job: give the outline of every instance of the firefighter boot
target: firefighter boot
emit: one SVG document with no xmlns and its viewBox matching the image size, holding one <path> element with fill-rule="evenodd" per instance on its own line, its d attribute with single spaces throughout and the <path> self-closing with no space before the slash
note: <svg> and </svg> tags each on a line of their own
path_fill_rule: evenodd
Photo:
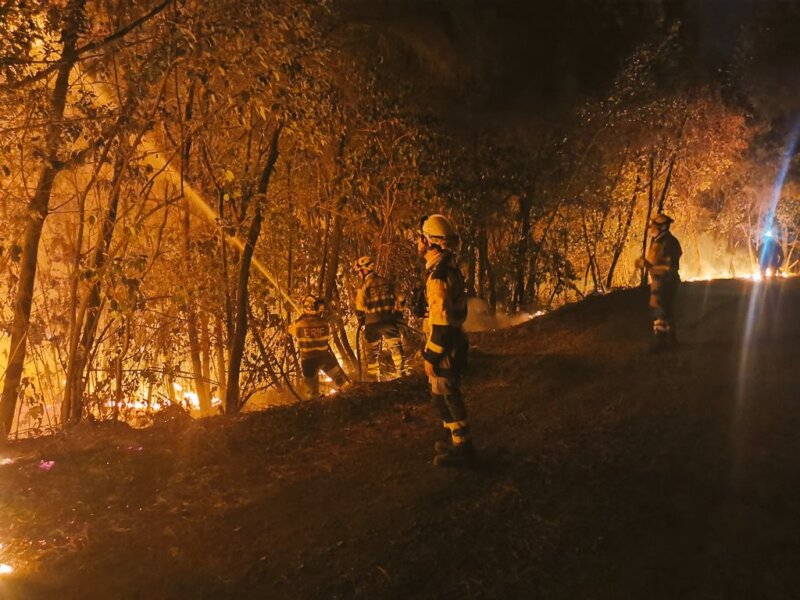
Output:
<svg viewBox="0 0 800 600">
<path fill-rule="evenodd" d="M 654 320 L 653 329 L 653 337 L 650 345 L 648 349 L 649 353 L 659 353 L 668 349 L 668 337 L 669 333 L 667 323 L 660 319 Z"/>
<path fill-rule="evenodd" d="M 453 444 L 448 427 L 447 426 L 448 421 L 443 421 L 443 427 L 448 431 L 447 440 L 442 440 L 436 441 L 434 445 L 434 450 L 436 455 L 449 453 L 453 448 Z"/>
<path fill-rule="evenodd" d="M 669 348 L 673 349 L 678 347 L 680 345 L 677 337 L 676 328 L 674 324 L 670 324 L 669 329 L 667 335 L 667 340 Z"/>
<path fill-rule="evenodd" d="M 450 467 L 473 466 L 475 459 L 475 452 L 470 437 L 469 427 L 466 420 L 458 421 L 445 422 L 445 427 L 449 429 L 451 434 L 451 445 L 439 443 L 435 447 L 437 453 L 433 461 L 434 465 L 440 467 Z"/>
<path fill-rule="evenodd" d="M 436 454 L 444 453 L 452 448 L 452 444 L 450 430 L 448 427 L 448 423 L 455 421 L 455 420 L 451 414 L 444 395 L 432 393 L 431 396 L 434 406 L 442 419 L 443 427 L 447 432 L 447 439 L 438 441 L 435 443 L 434 448 Z"/>
<path fill-rule="evenodd" d="M 471 467 L 475 465 L 476 460 L 474 447 L 471 441 L 467 441 L 460 444 L 451 446 L 443 452 L 437 454 L 433 460 L 433 464 L 438 467 L 445 468 Z"/>
</svg>

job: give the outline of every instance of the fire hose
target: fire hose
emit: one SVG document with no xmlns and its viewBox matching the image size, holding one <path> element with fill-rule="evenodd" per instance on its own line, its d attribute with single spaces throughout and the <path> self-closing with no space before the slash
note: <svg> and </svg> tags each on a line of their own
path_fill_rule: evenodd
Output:
<svg viewBox="0 0 800 600">
<path fill-rule="evenodd" d="M 361 348 L 361 340 L 363 328 L 363 325 L 359 324 L 357 328 L 356 335 L 356 354 L 358 366 L 358 377 L 359 381 L 363 381 L 362 363 Z"/>
<path fill-rule="evenodd" d="M 418 329 L 412 327 L 406 323 L 398 320 L 397 324 L 400 328 L 405 330 L 410 333 L 414 334 L 420 337 L 424 340 L 426 337 L 424 333 Z"/>
</svg>

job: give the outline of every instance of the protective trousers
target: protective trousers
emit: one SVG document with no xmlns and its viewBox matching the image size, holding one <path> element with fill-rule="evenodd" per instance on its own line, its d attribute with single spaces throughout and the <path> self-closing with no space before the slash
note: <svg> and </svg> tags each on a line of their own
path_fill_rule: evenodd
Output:
<svg viewBox="0 0 800 600">
<path fill-rule="evenodd" d="M 309 399 L 319 396 L 319 370 L 323 371 L 334 383 L 339 389 L 347 386 L 348 381 L 347 377 L 332 352 L 329 349 L 328 352 L 301 357 L 301 370 Z"/>
<path fill-rule="evenodd" d="M 462 331 L 459 338 L 434 368 L 435 376 L 429 378 L 433 402 L 443 422 L 443 426 L 449 431 L 453 446 L 458 447 L 471 442 L 471 437 L 468 422 L 467 413 L 460 387 L 462 371 L 466 368 L 468 348 L 468 340 Z"/>
<path fill-rule="evenodd" d="M 380 380 L 380 362 L 381 342 L 384 342 L 391 355 L 397 376 L 403 375 L 406 371 L 405 360 L 399 328 L 396 322 L 367 323 L 364 329 L 364 336 L 367 348 L 367 370 L 370 377 L 376 381 Z"/>
<path fill-rule="evenodd" d="M 680 280 L 676 278 L 669 278 L 653 277 L 650 284 L 650 298 L 649 305 L 653 321 L 653 332 L 656 340 L 671 343 L 675 341 L 676 333 L 674 318 L 674 305 Z"/>
</svg>

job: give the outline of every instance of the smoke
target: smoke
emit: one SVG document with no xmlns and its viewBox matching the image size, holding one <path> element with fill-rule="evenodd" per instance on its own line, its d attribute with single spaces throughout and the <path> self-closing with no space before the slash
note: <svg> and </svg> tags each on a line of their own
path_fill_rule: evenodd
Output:
<svg viewBox="0 0 800 600">
<path fill-rule="evenodd" d="M 512 314 L 506 314 L 501 311 L 494 315 L 489 314 L 488 304 L 485 300 L 478 298 L 470 298 L 468 301 L 468 317 L 464 325 L 466 332 L 474 332 L 489 331 L 508 328 L 524 323 L 545 313 L 542 311 L 535 313 L 520 312 Z"/>
<path fill-rule="evenodd" d="M 685 280 L 699 280 L 748 277 L 757 269 L 746 246 L 738 246 L 734 248 L 728 248 L 726 240 L 707 232 L 697 233 L 693 240 L 679 237 L 682 241 L 684 249 L 684 254 L 681 261 L 681 277 Z"/>
</svg>

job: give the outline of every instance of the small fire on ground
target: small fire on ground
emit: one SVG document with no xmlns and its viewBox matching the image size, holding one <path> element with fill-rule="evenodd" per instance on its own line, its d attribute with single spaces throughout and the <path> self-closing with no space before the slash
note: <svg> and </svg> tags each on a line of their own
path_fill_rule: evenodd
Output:
<svg viewBox="0 0 800 600">
<path fill-rule="evenodd" d="M 9 574 L 13 572 L 13 567 L 5 563 L 0 562 L 0 575 L 4 575 Z M 4 544 L 0 543 L 0 558 L 2 557 L 3 553 L 5 547 Z"/>
<path fill-rule="evenodd" d="M 200 411 L 200 400 L 198 394 L 191 390 L 185 390 L 178 382 L 172 384 L 175 393 L 180 394 L 180 400 L 176 402 L 160 393 L 154 393 L 142 385 L 133 399 L 122 402 L 120 402 L 118 408 L 146 412 L 158 412 L 167 408 L 175 404 L 178 404 L 192 411 Z M 216 396 L 211 396 L 211 403 L 212 407 L 216 407 L 222 404 L 222 400 Z M 105 402 L 105 407 L 113 409 L 117 403 L 113 400 L 109 400 Z"/>
<path fill-rule="evenodd" d="M 751 273 L 740 276 L 732 277 L 726 273 L 712 273 L 699 276 L 687 277 L 682 280 L 690 282 L 697 281 L 707 281 L 723 279 L 734 279 L 741 280 L 760 281 L 774 279 L 784 279 L 792 277 L 794 275 L 781 271 L 774 273 L 772 269 L 767 269 L 763 277 L 760 270 L 755 270 Z"/>
</svg>

